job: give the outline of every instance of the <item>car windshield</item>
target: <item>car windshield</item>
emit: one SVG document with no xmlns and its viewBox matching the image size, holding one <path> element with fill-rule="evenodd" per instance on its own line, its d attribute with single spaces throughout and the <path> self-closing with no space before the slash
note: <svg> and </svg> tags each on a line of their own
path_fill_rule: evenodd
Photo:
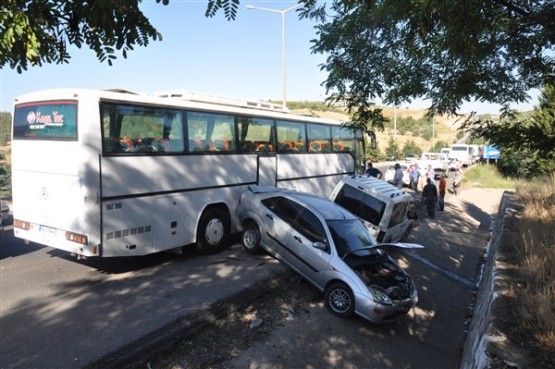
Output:
<svg viewBox="0 0 555 369">
<path fill-rule="evenodd" d="M 328 220 L 327 224 L 332 235 L 333 240 L 339 256 L 343 257 L 354 250 L 377 245 L 377 243 L 364 225 L 357 219 L 350 219 L 346 220 Z M 370 252 L 363 249 L 363 253 L 367 254 Z"/>
</svg>

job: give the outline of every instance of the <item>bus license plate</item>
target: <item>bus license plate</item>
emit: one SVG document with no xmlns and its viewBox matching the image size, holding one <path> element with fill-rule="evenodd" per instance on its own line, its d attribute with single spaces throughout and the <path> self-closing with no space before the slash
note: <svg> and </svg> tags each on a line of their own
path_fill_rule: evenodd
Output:
<svg viewBox="0 0 555 369">
<path fill-rule="evenodd" d="M 51 227 L 41 225 L 39 228 L 39 231 L 43 233 L 46 233 L 54 235 L 56 234 L 56 229 Z"/>
</svg>

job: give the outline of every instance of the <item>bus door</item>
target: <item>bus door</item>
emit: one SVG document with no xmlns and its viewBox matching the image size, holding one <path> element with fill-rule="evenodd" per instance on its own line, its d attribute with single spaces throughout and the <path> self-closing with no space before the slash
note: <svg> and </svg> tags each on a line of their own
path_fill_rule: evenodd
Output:
<svg viewBox="0 0 555 369">
<path fill-rule="evenodd" d="M 258 185 L 276 186 L 277 182 L 277 175 L 276 177 L 277 169 L 277 158 L 275 153 L 266 153 L 262 154 L 259 154 L 257 158 L 257 164 L 258 170 L 257 181 Z"/>
</svg>

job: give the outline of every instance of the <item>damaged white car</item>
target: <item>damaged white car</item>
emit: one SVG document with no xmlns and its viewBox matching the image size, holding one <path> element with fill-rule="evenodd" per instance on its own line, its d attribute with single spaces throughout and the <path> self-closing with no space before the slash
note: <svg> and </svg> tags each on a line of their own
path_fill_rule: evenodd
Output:
<svg viewBox="0 0 555 369">
<path fill-rule="evenodd" d="M 243 229 L 242 242 L 246 252 L 254 253 L 264 250 L 287 265 L 324 293 L 326 307 L 333 313 L 344 318 L 356 314 L 372 322 L 379 323 L 393 321 L 405 315 L 418 302 L 417 290 L 411 278 L 385 250 L 386 247 L 418 248 L 424 247 L 416 244 L 402 243 L 378 244 L 368 230 L 358 218 L 345 209 L 326 198 L 304 193 L 271 187 L 261 186 L 252 186 L 242 193 L 237 211 Z"/>
</svg>

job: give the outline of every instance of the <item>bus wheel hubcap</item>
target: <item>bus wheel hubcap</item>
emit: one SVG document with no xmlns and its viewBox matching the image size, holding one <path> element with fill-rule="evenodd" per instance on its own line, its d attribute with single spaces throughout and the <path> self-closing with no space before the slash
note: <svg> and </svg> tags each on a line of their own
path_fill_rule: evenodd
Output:
<svg viewBox="0 0 555 369">
<path fill-rule="evenodd" d="M 224 231 L 224 227 L 222 221 L 218 219 L 213 219 L 207 224 L 206 231 L 206 239 L 209 244 L 214 245 L 218 244 L 223 237 Z"/>
</svg>

